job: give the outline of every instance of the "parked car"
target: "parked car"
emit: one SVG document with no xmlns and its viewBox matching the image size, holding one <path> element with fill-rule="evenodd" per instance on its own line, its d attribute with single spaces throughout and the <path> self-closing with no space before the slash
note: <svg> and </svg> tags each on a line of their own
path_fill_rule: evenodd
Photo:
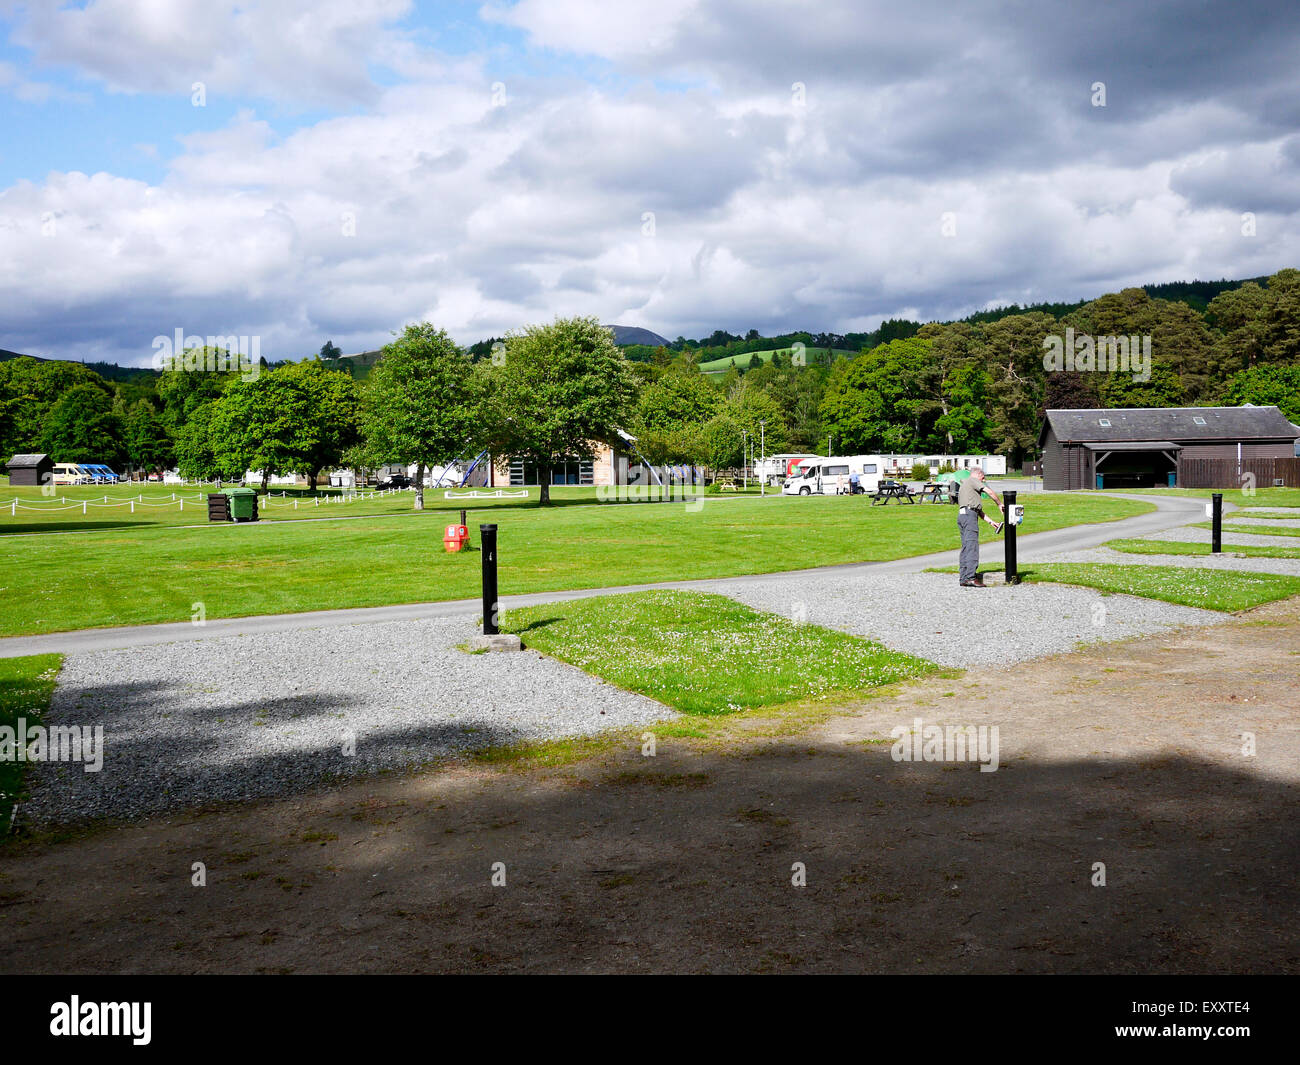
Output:
<svg viewBox="0 0 1300 1065">
<path fill-rule="evenodd" d="M 388 479 L 378 484 L 377 489 L 381 490 L 404 489 L 413 487 L 414 481 L 409 477 L 403 474 L 394 474 Z"/>
</svg>

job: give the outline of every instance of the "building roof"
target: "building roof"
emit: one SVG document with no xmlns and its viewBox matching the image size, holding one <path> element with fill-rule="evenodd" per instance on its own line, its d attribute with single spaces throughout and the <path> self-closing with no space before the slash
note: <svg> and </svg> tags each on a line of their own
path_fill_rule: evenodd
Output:
<svg viewBox="0 0 1300 1065">
<path fill-rule="evenodd" d="M 19 468 L 34 467 L 49 458 L 45 453 L 40 454 L 15 454 L 6 465 L 9 468 Z"/>
<path fill-rule="evenodd" d="M 1179 441 L 1231 442 L 1257 440 L 1294 440 L 1300 437 L 1300 428 L 1290 422 L 1276 406 L 1239 406 L 1235 407 L 1209 407 L 1047 410 L 1040 438 L 1041 445 L 1049 426 L 1059 441 L 1078 443 L 1154 442 L 1166 444 Z"/>
<path fill-rule="evenodd" d="M 1112 441 L 1110 442 L 1087 442 L 1083 444 L 1086 449 L 1096 451 L 1127 451 L 1134 452 L 1150 450 L 1181 450 L 1183 445 L 1168 441 Z"/>
</svg>

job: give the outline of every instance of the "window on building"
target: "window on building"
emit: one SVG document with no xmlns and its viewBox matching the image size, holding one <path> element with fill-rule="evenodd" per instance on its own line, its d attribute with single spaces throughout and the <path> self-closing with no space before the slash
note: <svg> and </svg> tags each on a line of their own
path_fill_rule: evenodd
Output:
<svg viewBox="0 0 1300 1065">
<path fill-rule="evenodd" d="M 1207 424 L 1206 420 L 1202 417 L 1198 416 L 1193 416 L 1193 423 L 1198 425 L 1203 426 Z"/>
<path fill-rule="evenodd" d="M 569 456 L 555 459 L 551 469 L 551 485 L 594 485 L 594 464 L 592 460 Z M 515 486 L 539 484 L 537 465 L 532 460 L 512 459 L 509 464 L 510 485 Z"/>
<path fill-rule="evenodd" d="M 1099 419 L 1099 426 L 1104 427 L 1110 427 L 1112 423 L 1109 419 Z"/>
</svg>

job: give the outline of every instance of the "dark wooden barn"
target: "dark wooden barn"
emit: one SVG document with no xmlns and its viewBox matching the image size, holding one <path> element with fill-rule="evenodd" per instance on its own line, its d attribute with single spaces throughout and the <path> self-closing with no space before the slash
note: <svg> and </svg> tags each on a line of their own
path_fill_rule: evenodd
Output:
<svg viewBox="0 0 1300 1065">
<path fill-rule="evenodd" d="M 1039 438 L 1045 490 L 1166 486 L 1191 487 L 1240 487 L 1249 475 L 1259 487 L 1291 482 L 1300 476 L 1300 460 L 1295 459 L 1300 430 L 1276 406 L 1048 410 Z"/>
<path fill-rule="evenodd" d="M 47 454 L 15 454 L 6 465 L 11 486 L 39 486 L 52 483 L 53 461 Z"/>
</svg>

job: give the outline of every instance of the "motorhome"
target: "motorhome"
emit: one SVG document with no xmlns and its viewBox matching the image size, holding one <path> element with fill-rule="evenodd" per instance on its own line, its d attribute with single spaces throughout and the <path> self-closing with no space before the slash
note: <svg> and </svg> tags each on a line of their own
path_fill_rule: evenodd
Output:
<svg viewBox="0 0 1300 1065">
<path fill-rule="evenodd" d="M 884 474 L 884 461 L 881 455 L 857 455 L 851 456 L 814 457 L 800 461 L 782 487 L 782 495 L 825 495 L 848 494 L 852 488 L 852 475 L 857 473 L 860 491 L 874 492 Z"/>
</svg>

